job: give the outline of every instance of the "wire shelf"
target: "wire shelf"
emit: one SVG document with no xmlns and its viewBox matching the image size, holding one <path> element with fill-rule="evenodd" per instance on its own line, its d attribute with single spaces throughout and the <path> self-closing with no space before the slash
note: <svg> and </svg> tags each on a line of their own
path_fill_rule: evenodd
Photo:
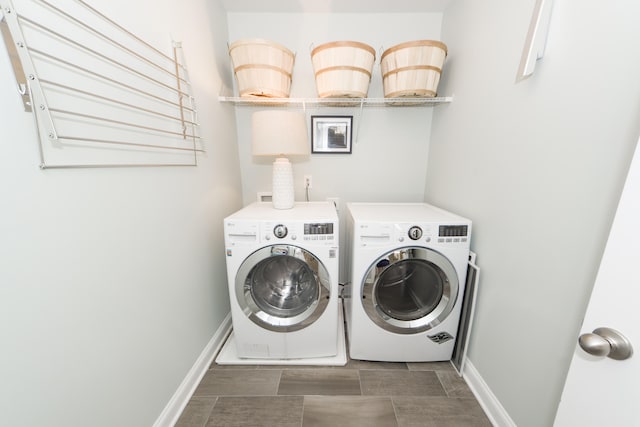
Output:
<svg viewBox="0 0 640 427">
<path fill-rule="evenodd" d="M 225 103 L 231 103 L 238 106 L 262 106 L 285 107 L 289 106 L 308 107 L 396 107 L 432 107 L 440 104 L 452 102 L 453 97 L 410 98 L 266 98 L 254 98 L 227 96 L 219 96 L 219 101 Z"/>
</svg>

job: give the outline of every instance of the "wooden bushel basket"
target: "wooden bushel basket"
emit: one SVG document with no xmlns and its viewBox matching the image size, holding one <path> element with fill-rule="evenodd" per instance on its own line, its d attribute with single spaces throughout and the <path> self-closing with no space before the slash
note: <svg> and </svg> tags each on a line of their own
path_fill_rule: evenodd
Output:
<svg viewBox="0 0 640 427">
<path fill-rule="evenodd" d="M 447 53 L 447 46 L 442 42 L 430 40 L 420 40 L 400 44 L 385 50 L 381 57 L 380 63 L 383 82 L 384 94 L 385 98 L 408 97 L 422 98 L 427 97 L 435 97 L 443 66 Z"/>
<path fill-rule="evenodd" d="M 233 64 L 240 97 L 255 97 L 288 98 L 290 93 L 295 56 L 293 52 L 281 45 L 267 40 L 257 39 L 237 40 L 229 46 L 229 53 Z"/>
<path fill-rule="evenodd" d="M 314 68 L 317 91 L 320 98 L 363 98 L 367 97 L 373 65 L 375 61 L 375 50 L 370 46 L 363 43 L 351 41 L 339 41 L 320 45 L 314 48 L 311 53 L 312 63 Z"/>
</svg>

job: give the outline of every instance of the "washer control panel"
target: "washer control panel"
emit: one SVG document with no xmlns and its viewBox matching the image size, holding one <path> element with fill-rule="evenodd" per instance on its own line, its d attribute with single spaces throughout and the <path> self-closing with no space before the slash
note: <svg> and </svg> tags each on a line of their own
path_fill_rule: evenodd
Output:
<svg viewBox="0 0 640 427">
<path fill-rule="evenodd" d="M 418 226 L 413 226 L 409 228 L 408 235 L 411 240 L 418 240 L 422 237 L 423 233 L 421 228 Z"/>
<path fill-rule="evenodd" d="M 322 236 L 333 235 L 334 231 L 334 223 L 304 223 L 304 233 L 305 237 L 316 236 Z M 309 240 L 314 240 L 312 239 L 306 239 Z"/>
<path fill-rule="evenodd" d="M 332 222 L 305 222 L 299 221 L 277 222 L 266 221 L 260 227 L 261 240 L 275 242 L 275 241 L 283 243 L 301 241 L 312 243 L 330 243 L 335 245 L 338 240 L 336 233 L 338 227 L 336 223 Z"/>
<path fill-rule="evenodd" d="M 284 238 L 288 234 L 288 230 L 286 226 L 281 224 L 277 224 L 274 228 L 273 232 L 274 236 L 280 239 Z"/>
</svg>

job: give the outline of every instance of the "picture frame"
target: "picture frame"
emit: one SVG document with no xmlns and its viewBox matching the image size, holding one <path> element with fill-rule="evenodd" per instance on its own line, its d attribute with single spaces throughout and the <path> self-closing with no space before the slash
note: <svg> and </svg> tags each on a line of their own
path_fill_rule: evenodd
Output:
<svg viewBox="0 0 640 427">
<path fill-rule="evenodd" d="M 311 143 L 312 153 L 328 153 L 351 154 L 352 150 L 352 130 L 353 116 L 311 116 Z"/>
</svg>

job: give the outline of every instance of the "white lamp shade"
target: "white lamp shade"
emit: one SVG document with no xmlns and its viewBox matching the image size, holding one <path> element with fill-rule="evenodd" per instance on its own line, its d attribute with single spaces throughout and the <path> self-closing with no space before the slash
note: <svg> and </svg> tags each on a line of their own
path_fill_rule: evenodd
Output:
<svg viewBox="0 0 640 427">
<path fill-rule="evenodd" d="M 308 155 L 310 151 L 307 134 L 306 117 L 304 113 L 299 111 L 279 110 L 275 109 L 255 112 L 252 117 L 252 154 L 256 156 L 276 156 L 299 155 Z"/>
</svg>

